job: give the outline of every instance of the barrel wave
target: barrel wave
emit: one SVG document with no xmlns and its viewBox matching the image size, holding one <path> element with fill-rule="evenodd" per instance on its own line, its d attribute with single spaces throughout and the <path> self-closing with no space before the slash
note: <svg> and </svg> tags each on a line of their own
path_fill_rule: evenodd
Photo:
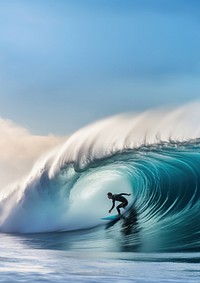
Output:
<svg viewBox="0 0 200 283">
<path fill-rule="evenodd" d="M 78 131 L 69 138 L 62 147 L 56 149 L 47 156 L 38 161 L 31 173 L 22 180 L 0 190 L 0 231 L 12 233 L 34 233 L 64 231 L 78 231 L 82 229 L 89 229 L 88 232 L 95 227 L 107 233 L 130 251 L 171 251 L 200 251 L 200 150 L 199 103 L 196 103 L 177 108 L 165 110 L 158 109 L 132 115 L 120 115 L 97 122 Z M 107 215 L 111 205 L 106 195 L 108 191 L 115 193 L 125 192 L 130 194 L 128 207 L 124 214 L 124 218 L 115 223 L 105 223 L 100 218 Z"/>
</svg>

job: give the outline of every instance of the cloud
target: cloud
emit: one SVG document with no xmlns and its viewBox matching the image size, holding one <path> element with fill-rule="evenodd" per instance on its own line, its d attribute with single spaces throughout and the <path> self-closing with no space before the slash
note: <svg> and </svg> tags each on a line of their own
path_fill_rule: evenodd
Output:
<svg viewBox="0 0 200 283">
<path fill-rule="evenodd" d="M 11 121 L 0 118 L 0 188 L 1 188 L 14 181 L 22 177 L 30 171 L 34 164 L 37 159 L 62 143 L 66 140 L 66 137 L 58 137 L 53 135 L 41 136 L 37 135 L 33 135 L 26 129 L 16 124 Z"/>
</svg>

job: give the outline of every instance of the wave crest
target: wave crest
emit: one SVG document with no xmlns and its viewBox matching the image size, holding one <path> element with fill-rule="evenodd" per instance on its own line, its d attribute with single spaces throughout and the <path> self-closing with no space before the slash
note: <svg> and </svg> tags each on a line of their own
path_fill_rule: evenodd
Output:
<svg viewBox="0 0 200 283">
<path fill-rule="evenodd" d="M 200 241 L 199 213 L 200 199 L 200 175 L 199 171 L 200 159 L 199 127 L 198 123 L 200 116 L 197 105 L 193 104 L 171 110 L 153 110 L 135 115 L 121 115 L 100 121 L 78 131 L 67 140 L 63 146 L 41 161 L 37 163 L 29 176 L 22 182 L 1 191 L 0 213 L 0 230 L 8 232 L 40 232 L 62 230 L 73 230 L 90 228 L 102 224 L 100 219 L 108 211 L 110 204 L 106 196 L 108 190 L 116 193 L 124 191 L 133 193 L 129 202 L 128 217 L 129 221 L 126 226 L 130 228 L 124 236 L 129 246 L 135 247 L 136 235 L 134 226 L 137 221 L 140 247 L 143 251 L 152 250 L 177 250 L 198 249 Z M 120 221 L 115 227 L 115 231 L 119 231 Z"/>
</svg>

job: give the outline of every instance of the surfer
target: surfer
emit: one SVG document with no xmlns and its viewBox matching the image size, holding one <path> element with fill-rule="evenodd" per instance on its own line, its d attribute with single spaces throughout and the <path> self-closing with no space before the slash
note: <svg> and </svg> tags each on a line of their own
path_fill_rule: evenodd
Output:
<svg viewBox="0 0 200 283">
<path fill-rule="evenodd" d="M 114 194 L 114 195 L 110 192 L 108 192 L 107 195 L 109 199 L 112 199 L 113 204 L 110 210 L 109 211 L 110 214 L 112 210 L 115 206 L 115 201 L 121 202 L 116 208 L 118 212 L 119 216 L 121 214 L 120 212 L 120 208 L 124 208 L 125 210 L 125 208 L 128 204 L 128 202 L 126 198 L 122 196 L 125 195 L 130 196 L 131 194 L 124 193 L 118 194 Z"/>
</svg>

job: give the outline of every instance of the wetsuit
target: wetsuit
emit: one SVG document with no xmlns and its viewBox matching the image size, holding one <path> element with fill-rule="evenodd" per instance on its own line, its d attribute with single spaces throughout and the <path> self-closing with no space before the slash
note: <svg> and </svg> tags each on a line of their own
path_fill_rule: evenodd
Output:
<svg viewBox="0 0 200 283">
<path fill-rule="evenodd" d="M 119 216 L 120 214 L 120 208 L 125 208 L 128 204 L 128 202 L 126 198 L 122 196 L 125 195 L 129 196 L 131 194 L 124 193 L 120 193 L 122 194 L 116 194 L 112 196 L 112 198 L 113 204 L 111 210 L 110 208 L 110 212 L 115 206 L 115 201 L 118 201 L 122 203 L 118 205 L 116 209 L 117 209 Z"/>
</svg>

